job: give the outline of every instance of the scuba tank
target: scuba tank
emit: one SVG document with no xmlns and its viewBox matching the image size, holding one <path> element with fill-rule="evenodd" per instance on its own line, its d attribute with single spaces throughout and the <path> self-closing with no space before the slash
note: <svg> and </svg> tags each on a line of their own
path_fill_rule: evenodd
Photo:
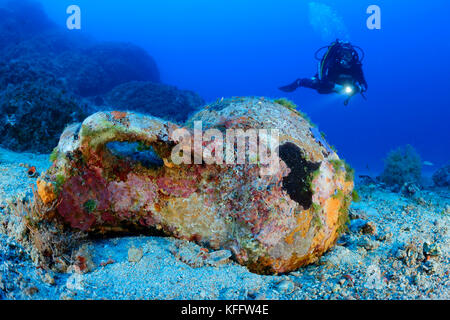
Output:
<svg viewBox="0 0 450 320">
<path fill-rule="evenodd" d="M 360 47 L 354 46 L 349 42 L 337 40 L 330 45 L 318 49 L 315 54 L 316 60 L 319 60 L 318 69 L 318 76 L 320 80 L 327 79 L 329 74 L 330 66 L 340 65 L 343 69 L 350 68 L 357 63 L 362 64 L 365 54 L 363 50 Z M 359 84 L 354 80 L 352 76 L 344 74 L 341 74 L 339 78 L 334 82 L 341 88 L 335 92 L 348 96 L 343 105 L 348 105 L 350 99 L 355 95 L 359 93 L 366 99 Z M 322 58 L 319 58 L 318 55 L 323 49 L 327 49 Z M 357 50 L 361 51 L 361 55 L 359 54 Z"/>
<path fill-rule="evenodd" d="M 337 39 L 337 40 L 328 46 L 323 47 L 318 49 L 315 54 L 315 59 L 319 61 L 318 68 L 318 76 L 320 80 L 327 78 L 330 66 L 338 64 L 343 65 L 342 61 L 346 60 L 346 63 L 350 66 L 355 63 L 362 63 L 365 56 L 364 52 L 359 46 L 354 46 L 349 42 L 342 41 Z M 321 59 L 318 55 L 322 50 L 327 49 Z M 361 55 L 357 52 L 360 51 Z M 346 59 L 341 58 L 346 57 Z"/>
</svg>

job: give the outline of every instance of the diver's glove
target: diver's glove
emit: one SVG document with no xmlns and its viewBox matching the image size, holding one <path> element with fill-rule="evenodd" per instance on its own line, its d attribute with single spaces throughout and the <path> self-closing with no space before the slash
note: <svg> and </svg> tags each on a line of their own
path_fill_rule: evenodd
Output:
<svg viewBox="0 0 450 320">
<path fill-rule="evenodd" d="M 301 81 L 299 78 L 292 83 L 286 86 L 281 87 L 278 89 L 284 92 L 294 92 L 297 88 L 301 86 Z"/>
</svg>

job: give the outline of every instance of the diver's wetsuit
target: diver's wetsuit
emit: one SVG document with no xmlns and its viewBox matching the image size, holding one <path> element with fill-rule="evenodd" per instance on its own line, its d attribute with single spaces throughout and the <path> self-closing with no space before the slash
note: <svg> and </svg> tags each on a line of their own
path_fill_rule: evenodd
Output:
<svg viewBox="0 0 450 320">
<path fill-rule="evenodd" d="M 362 70 L 362 66 L 357 53 L 349 44 L 338 40 L 331 45 L 322 60 L 320 66 L 320 76 L 318 72 L 313 78 L 308 78 L 298 79 L 291 84 L 280 88 L 280 90 L 287 92 L 293 92 L 299 87 L 304 87 L 313 89 L 322 94 L 327 94 L 337 92 L 338 88 L 348 83 L 358 85 L 361 92 L 367 91 L 368 86 Z"/>
</svg>

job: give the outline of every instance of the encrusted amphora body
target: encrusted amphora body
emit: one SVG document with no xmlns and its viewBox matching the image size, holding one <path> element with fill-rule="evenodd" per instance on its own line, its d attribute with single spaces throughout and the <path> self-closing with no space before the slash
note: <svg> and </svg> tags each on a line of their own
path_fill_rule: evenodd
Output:
<svg viewBox="0 0 450 320">
<path fill-rule="evenodd" d="M 57 213 L 63 221 L 72 227 L 94 233 L 148 228 L 162 230 L 169 236 L 194 241 L 212 249 L 229 249 L 236 261 L 257 273 L 284 273 L 315 261 L 335 243 L 346 222 L 353 186 L 353 178 L 349 169 L 317 134 L 311 124 L 297 111 L 263 98 L 235 98 L 208 105 L 189 119 L 183 130 L 177 125 L 151 116 L 128 112 L 100 112 L 89 117 L 81 124 L 72 125 L 65 130 L 53 155 L 54 165 L 37 181 L 40 198 L 49 205 L 56 203 Z M 255 130 L 261 132 L 276 129 L 279 142 L 274 166 L 269 174 L 262 172 L 268 166 L 260 161 L 260 154 L 245 156 L 245 162 L 217 161 L 219 134 L 227 141 L 231 132 L 242 134 Z M 247 154 L 261 146 L 262 135 L 249 140 L 244 148 Z M 200 124 L 204 133 L 209 130 L 217 136 L 213 139 L 197 141 L 196 128 Z M 174 153 L 185 159 L 192 159 L 191 163 L 174 161 Z M 239 143 L 236 137 L 236 144 L 232 143 L 232 150 L 237 152 Z M 120 151 L 124 144 L 128 147 L 126 152 Z M 129 152 L 130 146 L 136 147 L 136 152 Z M 202 163 L 195 163 L 199 155 Z"/>
</svg>

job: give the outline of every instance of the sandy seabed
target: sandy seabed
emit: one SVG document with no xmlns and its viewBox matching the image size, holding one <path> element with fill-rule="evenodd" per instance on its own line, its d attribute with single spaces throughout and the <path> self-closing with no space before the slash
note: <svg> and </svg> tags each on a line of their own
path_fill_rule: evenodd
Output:
<svg viewBox="0 0 450 320">
<path fill-rule="evenodd" d="M 449 189 L 428 188 L 413 197 L 406 197 L 375 185 L 357 185 L 362 201 L 352 204 L 350 211 L 351 222 L 349 231 L 341 237 L 336 246 L 320 258 L 318 262 L 285 275 L 263 276 L 251 273 L 245 268 L 230 260 L 226 252 L 207 252 L 196 244 L 171 238 L 140 236 L 89 240 L 87 246 L 93 263 L 88 273 L 80 274 L 76 272 L 58 273 L 43 270 L 34 265 L 27 250 L 6 232 L 6 225 L 9 217 L 8 200 L 29 198 L 36 178 L 29 178 L 27 166 L 35 166 L 38 172 L 43 172 L 50 166 L 49 155 L 38 155 L 26 153 L 16 153 L 0 148 L 0 299 L 240 299 L 415 299 L 450 299 L 449 257 L 450 197 Z"/>
</svg>

